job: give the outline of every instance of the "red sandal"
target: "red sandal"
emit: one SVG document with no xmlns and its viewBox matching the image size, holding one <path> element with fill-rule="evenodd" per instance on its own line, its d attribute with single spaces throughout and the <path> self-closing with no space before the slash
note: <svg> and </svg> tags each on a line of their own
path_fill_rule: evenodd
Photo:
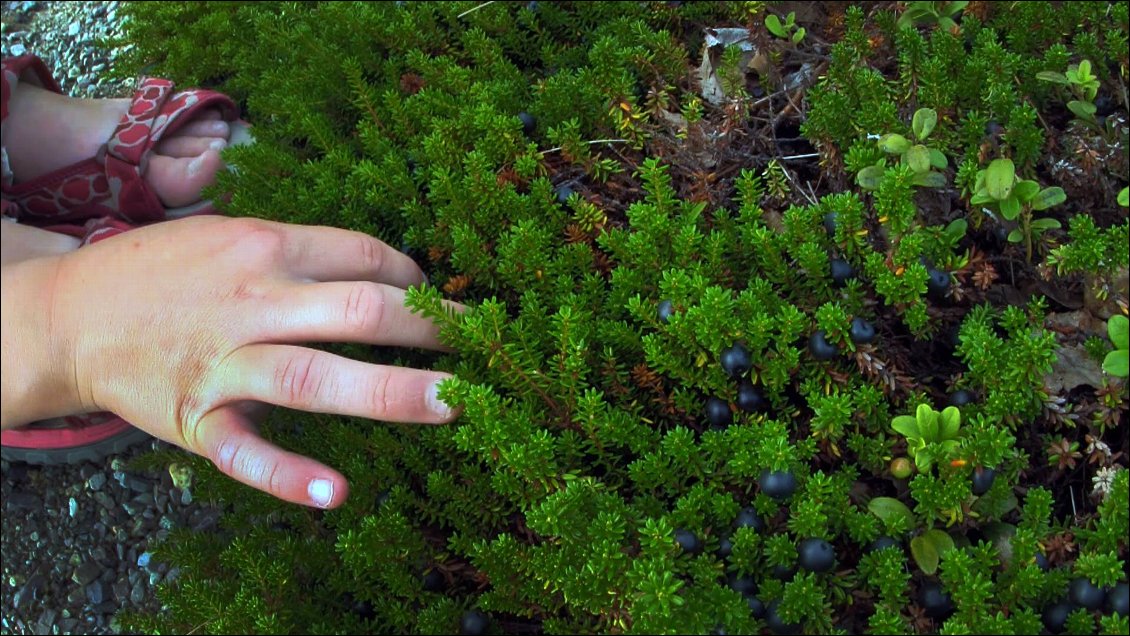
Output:
<svg viewBox="0 0 1130 636">
<path fill-rule="evenodd" d="M 174 92 L 172 81 L 145 77 L 141 81 L 128 111 L 107 144 L 94 157 L 23 183 L 14 184 L 5 151 L 3 155 L 3 215 L 11 220 L 80 238 L 80 248 L 142 225 L 190 215 L 217 213 L 208 200 L 182 208 L 166 209 L 143 178 L 150 152 L 161 139 L 190 121 L 205 108 L 218 108 L 231 127 L 229 146 L 252 141 L 246 123 L 238 120 L 238 107 L 224 94 L 202 89 Z M 35 422 L 23 428 L 0 431 L 0 458 L 36 464 L 65 464 L 99 460 L 152 437 L 112 413 L 100 412 Z M 19 81 L 31 81 L 48 90 L 62 92 L 44 63 L 33 54 L 2 60 L 0 119 L 6 119 L 8 100 Z"/>
</svg>

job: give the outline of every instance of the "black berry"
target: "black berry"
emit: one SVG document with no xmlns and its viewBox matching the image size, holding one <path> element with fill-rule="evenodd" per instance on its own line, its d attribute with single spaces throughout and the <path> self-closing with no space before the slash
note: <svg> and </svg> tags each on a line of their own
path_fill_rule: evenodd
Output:
<svg viewBox="0 0 1130 636">
<path fill-rule="evenodd" d="M 686 552 L 693 554 L 698 554 L 702 549 L 702 544 L 698 537 L 691 531 L 683 529 L 677 529 L 675 533 L 675 538 L 680 547 Z"/>
<path fill-rule="evenodd" d="M 1072 581 L 1069 588 L 1069 599 L 1076 605 L 1091 610 L 1095 610 L 1102 606 L 1105 596 L 1104 591 L 1092 584 L 1090 580 L 1085 577 L 1079 577 Z"/>
<path fill-rule="evenodd" d="M 664 324 L 668 323 L 670 317 L 674 312 L 674 307 L 672 301 L 668 300 L 662 300 L 659 304 L 657 310 L 657 315 L 660 322 Z"/>
<path fill-rule="evenodd" d="M 728 426 L 732 423 L 732 412 L 729 405 L 726 401 L 716 397 L 711 397 L 707 399 L 706 408 L 707 418 L 712 427 L 721 428 Z"/>
<path fill-rule="evenodd" d="M 721 355 L 721 367 L 732 377 L 738 377 L 751 369 L 752 363 L 749 352 L 739 343 L 735 343 L 729 348 L 724 350 Z"/>
<path fill-rule="evenodd" d="M 930 268 L 928 271 L 927 290 L 929 295 L 934 298 L 939 300 L 945 297 L 947 291 L 950 285 L 950 276 L 948 272 L 944 272 L 936 269 Z"/>
<path fill-rule="evenodd" d="M 1034 560 L 1039 569 L 1044 572 L 1047 572 L 1051 570 L 1050 564 L 1045 555 L 1041 553 L 1037 552 L 1035 556 Z"/>
<path fill-rule="evenodd" d="M 770 471 L 766 470 L 761 473 L 759 480 L 759 484 L 763 492 L 769 496 L 778 499 L 786 498 L 793 494 L 797 488 L 797 481 L 794 475 L 788 471 Z"/>
<path fill-rule="evenodd" d="M 812 334 L 809 340 L 809 348 L 810 352 L 815 359 L 819 361 L 826 361 L 834 359 L 839 354 L 838 349 L 826 340 L 826 336 L 825 331 L 821 330 Z"/>
<path fill-rule="evenodd" d="M 833 258 L 830 262 L 830 272 L 833 282 L 837 287 L 841 287 L 845 285 L 847 280 L 855 277 L 855 271 L 849 263 L 845 260 L 837 258 Z"/>
<path fill-rule="evenodd" d="M 727 536 L 728 537 L 722 537 L 719 541 L 719 546 L 715 554 L 720 558 L 726 559 L 731 555 L 733 546 L 731 538 Z"/>
<path fill-rule="evenodd" d="M 872 342 L 876 336 L 876 331 L 872 324 L 860 317 L 855 317 L 852 321 L 850 331 L 850 337 L 853 342 L 857 344 L 866 344 Z"/>
<path fill-rule="evenodd" d="M 974 470 L 972 478 L 972 493 L 977 496 L 981 496 L 988 492 L 992 486 L 995 479 L 995 471 L 991 468 L 978 468 Z"/>
<path fill-rule="evenodd" d="M 751 614 L 754 618 L 761 619 L 765 617 L 766 609 L 762 601 L 753 594 L 746 594 L 745 599 L 750 610 Z"/>
<path fill-rule="evenodd" d="M 829 212 L 823 216 L 823 226 L 830 238 L 834 238 L 837 225 L 837 213 L 833 212 Z"/>
<path fill-rule="evenodd" d="M 563 205 L 566 204 L 570 197 L 576 192 L 568 185 L 563 184 L 556 189 L 555 192 L 557 202 Z"/>
<path fill-rule="evenodd" d="M 526 135 L 532 135 L 536 129 L 536 118 L 524 111 L 517 114 L 523 126 L 523 130 Z"/>
<path fill-rule="evenodd" d="M 754 593 L 756 590 L 756 584 L 752 578 L 748 577 L 741 577 L 731 574 L 729 578 L 729 587 L 739 593 L 745 595 Z"/>
<path fill-rule="evenodd" d="M 936 620 L 943 620 L 953 613 L 954 609 L 951 597 L 942 588 L 940 584 L 930 581 L 926 581 L 922 586 L 920 590 L 920 604 L 923 608 L 927 616 Z"/>
<path fill-rule="evenodd" d="M 1048 631 L 1053 634 L 1059 634 L 1064 630 L 1068 617 L 1075 607 L 1066 601 L 1062 601 L 1046 608 L 1042 614 L 1042 621 Z"/>
<path fill-rule="evenodd" d="M 1107 596 L 1107 603 L 1106 605 L 1108 613 L 1117 614 L 1124 617 L 1130 613 L 1130 585 L 1124 582 L 1117 585 Z"/>
<path fill-rule="evenodd" d="M 735 519 L 733 523 L 734 528 L 750 527 L 759 532 L 764 529 L 764 522 L 752 507 L 746 507 L 741 510 Z"/>
<path fill-rule="evenodd" d="M 975 401 L 975 395 L 971 392 L 967 390 L 959 390 L 951 394 L 948 405 L 960 408 L 972 403 Z"/>
<path fill-rule="evenodd" d="M 776 612 L 779 604 L 779 600 L 774 600 L 767 606 L 765 619 L 768 626 L 775 634 L 786 635 L 798 634 L 801 633 L 801 625 L 794 623 L 785 623 Z"/>
<path fill-rule="evenodd" d="M 801 567 L 813 572 L 828 572 L 835 566 L 835 551 L 831 544 L 821 539 L 811 538 L 802 541 L 798 548 L 798 562 Z"/>
<path fill-rule="evenodd" d="M 464 614 L 461 619 L 460 626 L 460 633 L 467 635 L 479 635 L 485 633 L 489 625 L 489 620 L 487 616 L 477 610 L 472 610 Z"/>
<path fill-rule="evenodd" d="M 755 412 L 763 410 L 765 406 L 765 401 L 759 390 L 747 379 L 742 381 L 738 388 L 737 405 L 740 409 L 746 412 Z"/>
<path fill-rule="evenodd" d="M 1106 117 L 1113 113 L 1115 109 L 1115 103 L 1108 94 L 1101 94 L 1094 99 L 1093 104 L 1096 109 L 1095 115 L 1101 117 Z"/>
<path fill-rule="evenodd" d="M 439 571 L 433 568 L 426 573 L 423 578 L 423 586 L 424 590 L 434 592 L 442 590 L 444 585 L 444 577 Z"/>
<path fill-rule="evenodd" d="M 868 546 L 868 552 L 873 552 L 883 550 L 889 548 L 901 548 L 901 544 L 895 539 L 885 535 L 879 537 Z"/>
</svg>

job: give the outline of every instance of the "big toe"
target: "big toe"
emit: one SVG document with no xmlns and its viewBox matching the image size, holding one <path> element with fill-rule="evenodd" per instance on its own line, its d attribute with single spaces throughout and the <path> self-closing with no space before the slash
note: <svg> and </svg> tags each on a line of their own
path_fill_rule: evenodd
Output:
<svg viewBox="0 0 1130 636">
<path fill-rule="evenodd" d="M 200 200 L 202 189 L 213 184 L 217 173 L 224 165 L 219 152 L 215 150 L 208 150 L 195 157 L 170 157 L 156 154 L 151 155 L 145 178 L 164 205 L 169 208 L 184 207 Z"/>
</svg>

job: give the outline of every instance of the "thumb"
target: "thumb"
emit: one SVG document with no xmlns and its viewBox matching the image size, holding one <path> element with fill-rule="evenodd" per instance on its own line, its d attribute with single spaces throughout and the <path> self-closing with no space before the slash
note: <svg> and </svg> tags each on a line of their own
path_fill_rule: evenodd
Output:
<svg viewBox="0 0 1130 636">
<path fill-rule="evenodd" d="M 348 496 L 348 482 L 342 474 L 310 458 L 284 450 L 260 437 L 257 428 L 242 410 L 232 405 L 215 409 L 204 416 L 198 424 L 196 438 L 199 448 L 194 450 L 211 460 L 221 472 L 242 483 L 289 502 L 321 508 L 334 508 L 341 505 Z"/>
</svg>

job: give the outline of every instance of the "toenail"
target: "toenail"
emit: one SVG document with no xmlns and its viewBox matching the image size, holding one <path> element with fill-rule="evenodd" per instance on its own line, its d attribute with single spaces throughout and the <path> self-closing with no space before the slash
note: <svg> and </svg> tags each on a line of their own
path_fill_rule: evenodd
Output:
<svg viewBox="0 0 1130 636">
<path fill-rule="evenodd" d="M 187 169 L 187 176 L 196 176 L 200 171 L 203 164 L 204 158 L 203 154 L 194 159 L 188 164 Z"/>
</svg>

